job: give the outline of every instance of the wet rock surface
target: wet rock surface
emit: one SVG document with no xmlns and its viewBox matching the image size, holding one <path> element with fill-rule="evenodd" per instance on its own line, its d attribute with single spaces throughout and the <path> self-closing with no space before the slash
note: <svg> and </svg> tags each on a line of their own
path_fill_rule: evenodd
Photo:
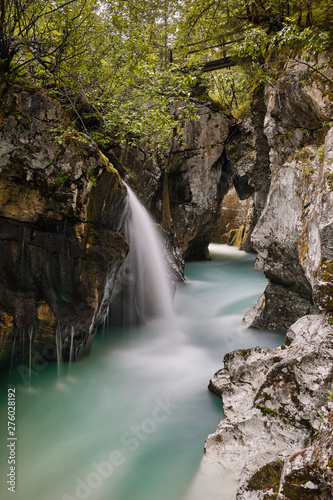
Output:
<svg viewBox="0 0 333 500">
<path fill-rule="evenodd" d="M 27 361 L 31 342 L 32 351 L 43 356 L 43 351 L 52 350 L 56 359 L 55 344 L 61 347 L 64 358 L 68 358 L 71 344 L 74 359 L 88 351 L 97 326 L 105 315 L 111 295 L 111 283 L 128 252 L 128 245 L 119 231 L 121 215 L 124 208 L 126 191 L 117 172 L 88 137 L 76 132 L 68 132 L 68 118 L 58 103 L 45 92 L 35 91 L 27 92 L 18 87 L 6 92 L 2 90 L 0 116 L 0 137 L 1 143 L 0 174 L 0 294 L 1 368 L 7 368 L 14 363 L 19 364 Z"/>
</svg>

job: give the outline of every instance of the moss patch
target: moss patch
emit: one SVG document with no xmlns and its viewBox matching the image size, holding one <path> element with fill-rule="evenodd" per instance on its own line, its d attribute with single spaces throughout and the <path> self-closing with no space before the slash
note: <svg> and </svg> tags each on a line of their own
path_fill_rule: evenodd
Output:
<svg viewBox="0 0 333 500">
<path fill-rule="evenodd" d="M 248 483 L 248 489 L 254 491 L 266 491 L 273 490 L 273 495 L 270 497 L 276 499 L 279 489 L 280 480 L 283 466 L 283 461 L 277 461 L 268 464 L 264 466 L 255 473 L 252 477 Z"/>
<path fill-rule="evenodd" d="M 321 268 L 321 276 L 320 276 L 323 281 L 329 282 L 333 282 L 333 262 L 325 261 L 327 262 L 323 262 Z"/>
</svg>

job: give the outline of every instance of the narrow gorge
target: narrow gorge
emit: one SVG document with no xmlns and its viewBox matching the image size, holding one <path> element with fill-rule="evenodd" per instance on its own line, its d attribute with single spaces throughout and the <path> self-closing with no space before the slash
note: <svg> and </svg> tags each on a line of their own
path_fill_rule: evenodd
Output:
<svg viewBox="0 0 333 500">
<path fill-rule="evenodd" d="M 193 1 L 159 7 L 151 2 L 100 2 L 77 0 L 31 5 L 13 1 L 0 6 L 4 28 L 0 28 L 0 430 L 4 432 L 0 452 L 1 498 L 10 499 L 14 490 L 18 500 L 333 500 L 333 116 L 332 17 L 329 2 L 235 2 L 204 4 Z"/>
</svg>

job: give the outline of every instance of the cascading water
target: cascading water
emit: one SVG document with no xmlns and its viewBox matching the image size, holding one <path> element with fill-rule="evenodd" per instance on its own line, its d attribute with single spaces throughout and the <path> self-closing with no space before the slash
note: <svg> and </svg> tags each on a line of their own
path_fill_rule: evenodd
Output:
<svg viewBox="0 0 333 500">
<path fill-rule="evenodd" d="M 129 217 L 127 217 L 125 230 L 130 249 L 128 260 L 129 269 L 135 270 L 136 278 L 135 296 L 134 300 L 138 314 L 145 321 L 155 317 L 169 319 L 173 318 L 173 304 L 171 288 L 167 276 L 166 267 L 163 258 L 163 248 L 158 234 L 154 226 L 153 220 L 138 199 L 130 187 L 126 185 L 128 192 Z"/>
<path fill-rule="evenodd" d="M 69 372 L 71 372 L 72 362 L 73 362 L 74 346 L 74 336 L 75 330 L 73 326 L 71 328 L 70 345 L 69 363 Z"/>
</svg>

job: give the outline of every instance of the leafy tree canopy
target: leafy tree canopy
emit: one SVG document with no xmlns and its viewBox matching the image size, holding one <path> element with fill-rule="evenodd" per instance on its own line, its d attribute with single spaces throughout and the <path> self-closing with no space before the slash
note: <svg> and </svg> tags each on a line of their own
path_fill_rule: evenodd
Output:
<svg viewBox="0 0 333 500">
<path fill-rule="evenodd" d="M 175 37 L 175 26 L 179 4 L 167 0 L 161 5 L 159 1 L 135 0 L 131 1 L 117 0 L 0 0 L 0 68 L 3 79 L 11 81 L 19 76 L 27 75 L 33 84 L 48 88 L 71 110 L 75 124 L 85 131 L 89 130 L 100 145 L 106 148 L 110 130 L 119 142 L 127 140 L 134 144 L 138 139 L 154 149 L 166 146 L 167 140 L 177 123 L 169 111 L 170 102 L 182 102 L 183 116 L 193 116 L 193 110 L 189 103 L 189 88 L 195 81 L 195 77 L 180 70 L 176 64 L 170 64 L 170 45 Z"/>
<path fill-rule="evenodd" d="M 195 62 L 200 62 L 205 69 L 206 62 L 215 58 L 222 68 L 224 60 L 229 69 L 212 73 L 209 78 L 214 95 L 231 108 L 245 102 L 251 86 L 260 81 L 267 81 L 278 76 L 286 60 L 307 52 L 308 59 L 315 53 L 328 50 L 332 43 L 333 19 L 333 8 L 331 0 L 186 0 L 179 29 L 178 50 Z"/>
<path fill-rule="evenodd" d="M 233 69 L 213 73 L 207 80 L 217 97 L 230 107 L 239 104 L 240 95 L 245 96 L 252 79 L 269 79 L 276 64 L 292 51 L 305 49 L 309 52 L 327 49 L 331 41 L 333 8 L 330 0 L 174 0 L 17 0 L 0 0 L 0 72 L 3 81 L 9 83 L 16 78 L 28 78 L 35 85 L 47 88 L 57 96 L 72 113 L 74 125 L 92 134 L 100 145 L 106 148 L 112 137 L 121 142 L 145 142 L 153 151 L 166 146 L 168 138 L 177 125 L 177 120 L 169 113 L 170 103 L 178 102 L 183 112 L 178 117 L 195 116 L 190 102 L 190 87 L 196 83 L 199 70 L 208 71 L 207 61 L 217 59 Z"/>
</svg>

